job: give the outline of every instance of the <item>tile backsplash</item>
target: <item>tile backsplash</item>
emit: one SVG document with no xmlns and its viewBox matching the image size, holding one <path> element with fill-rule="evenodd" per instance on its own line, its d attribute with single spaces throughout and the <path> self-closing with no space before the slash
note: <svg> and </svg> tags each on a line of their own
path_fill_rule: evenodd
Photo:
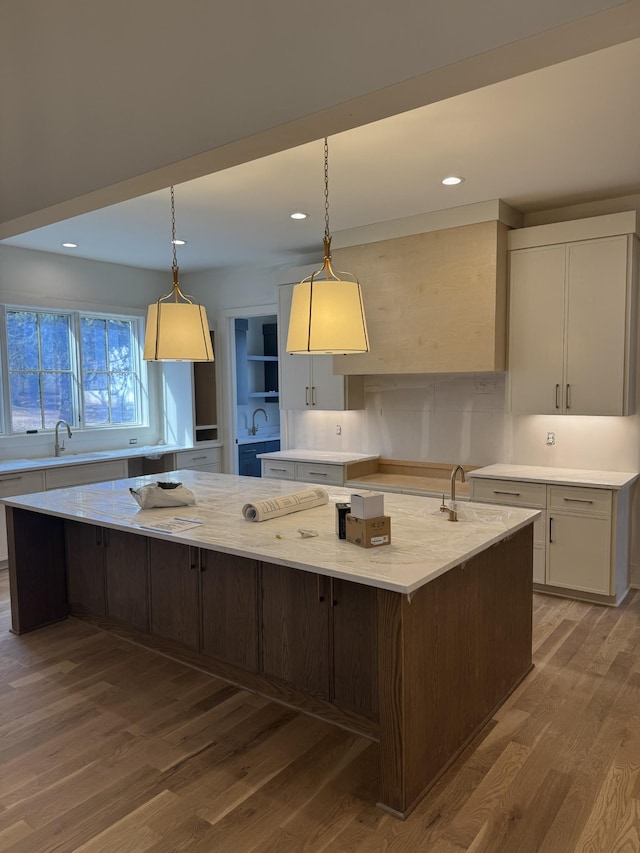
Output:
<svg viewBox="0 0 640 853">
<path fill-rule="evenodd" d="M 506 411 L 506 375 L 502 373 L 456 374 L 374 376 L 365 378 L 365 410 L 350 412 L 287 412 L 288 446 L 375 453 L 389 458 L 471 464 L 477 466 L 500 462 L 624 471 L 640 471 L 640 416 L 620 417 L 589 417 L 512 415 Z M 545 439 L 549 430 L 555 433 L 555 445 L 548 446 Z M 342 433 L 336 434 L 337 425 Z"/>
</svg>

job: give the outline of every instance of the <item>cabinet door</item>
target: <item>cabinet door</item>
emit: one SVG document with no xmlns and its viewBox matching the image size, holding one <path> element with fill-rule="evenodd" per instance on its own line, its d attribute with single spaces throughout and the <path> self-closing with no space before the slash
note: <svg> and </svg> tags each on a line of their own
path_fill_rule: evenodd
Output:
<svg viewBox="0 0 640 853">
<path fill-rule="evenodd" d="M 311 409 L 343 411 L 347 406 L 345 396 L 345 388 L 347 380 L 343 375 L 333 375 L 333 357 L 329 355 L 311 356 Z"/>
<path fill-rule="evenodd" d="M 510 301 L 509 352 L 510 405 L 513 412 L 540 414 L 557 414 L 561 412 L 563 393 L 565 269 L 565 245 L 555 245 L 547 247 L 517 250 L 510 253 Z"/>
<path fill-rule="evenodd" d="M 258 666 L 257 563 L 249 559 L 207 550 L 200 550 L 202 616 L 202 652 L 256 673 Z"/>
<path fill-rule="evenodd" d="M 200 635 L 199 602 L 199 579 L 196 550 L 186 545 L 149 538 L 149 566 L 151 611 L 150 616 L 151 632 L 157 636 L 177 642 L 196 650 L 199 648 Z"/>
<path fill-rule="evenodd" d="M 107 529 L 103 529 L 102 535 L 105 554 L 106 600 L 106 612 L 109 617 L 148 632 L 149 622 L 147 542 L 146 537 L 137 534 Z"/>
<path fill-rule="evenodd" d="M 293 355 L 286 353 L 286 346 L 293 290 L 294 285 L 285 285 L 278 288 L 279 311 L 279 331 L 281 346 L 279 361 L 279 405 L 281 409 L 302 410 L 309 408 L 311 387 L 310 368 L 310 357 L 305 355 Z"/>
<path fill-rule="evenodd" d="M 341 580 L 333 579 L 332 588 L 333 641 L 332 648 L 333 676 L 332 700 L 341 707 L 376 718 L 378 711 L 377 652 L 377 590 L 372 587 Z"/>
<path fill-rule="evenodd" d="M 65 524 L 65 539 L 67 574 L 67 583 L 69 607 L 71 613 L 87 613 L 100 616 L 106 615 L 105 574 L 103 540 L 103 529 L 93 525 L 67 520 Z"/>
<path fill-rule="evenodd" d="M 547 576 L 547 584 L 588 592 L 608 595 L 612 594 L 611 583 L 611 518 L 591 516 L 580 516 L 555 512 L 549 512 L 549 534 Z"/>
<path fill-rule="evenodd" d="M 42 472 L 28 472 L 10 473 L 0 476 L 0 498 L 23 494 L 35 493 L 44 490 L 44 476 Z M 8 561 L 8 549 L 5 506 L 0 505 L 0 564 Z"/>
<path fill-rule="evenodd" d="M 303 692 L 325 699 L 329 699 L 329 600 L 328 579 L 314 573 L 293 569 L 283 566 L 264 563 L 261 570 L 262 619 L 261 624 L 262 643 L 261 670 L 265 675 L 278 679 Z"/>
<path fill-rule="evenodd" d="M 626 322 L 627 310 L 627 236 L 568 244 L 567 358 L 565 400 L 565 413 L 580 415 L 625 415 L 625 397 L 626 379 L 625 358 L 628 342 Z"/>
</svg>

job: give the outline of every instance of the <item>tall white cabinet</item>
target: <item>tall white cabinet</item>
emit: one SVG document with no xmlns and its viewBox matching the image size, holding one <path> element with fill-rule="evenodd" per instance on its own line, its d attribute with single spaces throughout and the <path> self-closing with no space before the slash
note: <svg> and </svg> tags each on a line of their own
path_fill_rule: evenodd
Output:
<svg viewBox="0 0 640 853">
<path fill-rule="evenodd" d="M 364 377 L 333 375 L 333 357 L 329 355 L 291 355 L 286 353 L 286 342 L 294 284 L 289 284 L 278 287 L 279 297 L 278 301 L 279 367 L 280 374 L 279 389 L 280 408 L 291 410 L 327 410 L 342 411 L 352 409 L 360 409 L 364 407 Z"/>
<path fill-rule="evenodd" d="M 632 212 L 517 230 L 509 235 L 510 288 L 509 333 L 509 393 L 511 410 L 517 413 L 587 415 L 626 415 L 635 412 L 636 319 L 637 311 L 637 260 L 636 213 Z"/>
</svg>

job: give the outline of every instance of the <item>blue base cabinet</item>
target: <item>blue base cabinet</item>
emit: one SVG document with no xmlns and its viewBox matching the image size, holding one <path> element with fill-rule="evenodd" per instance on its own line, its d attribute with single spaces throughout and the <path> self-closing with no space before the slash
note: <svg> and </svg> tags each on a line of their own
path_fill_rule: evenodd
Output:
<svg viewBox="0 0 640 853">
<path fill-rule="evenodd" d="M 280 439 L 268 441 L 247 443 L 238 445 L 238 471 L 241 476 L 261 477 L 261 460 L 257 458 L 258 454 L 280 450 Z"/>
</svg>

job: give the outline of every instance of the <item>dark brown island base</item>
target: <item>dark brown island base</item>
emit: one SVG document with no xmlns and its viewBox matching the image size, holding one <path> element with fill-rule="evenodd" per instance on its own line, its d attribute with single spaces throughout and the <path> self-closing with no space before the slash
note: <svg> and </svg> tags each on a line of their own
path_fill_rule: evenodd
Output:
<svg viewBox="0 0 640 853">
<path fill-rule="evenodd" d="M 244 521 L 240 512 L 245 501 L 291 492 L 291 483 L 182 471 L 176 476 L 197 494 L 198 504 L 182 513 L 170 510 L 139 511 L 127 489 L 154 480 L 149 476 L 6 499 L 13 632 L 22 634 L 71 615 L 239 685 L 380 742 L 380 807 L 403 819 L 531 670 L 532 580 L 532 532 L 536 511 L 465 505 L 466 520 L 451 525 L 438 511 L 438 501 L 399 495 L 385 495 L 385 512 L 393 518 L 393 545 L 370 552 L 335 537 L 335 503 L 349 498 L 348 489 L 332 488 L 328 505 L 259 524 Z M 197 525 L 170 533 L 149 529 L 159 520 L 184 514 Z M 301 540 L 300 524 L 316 530 L 319 536 Z"/>
</svg>

